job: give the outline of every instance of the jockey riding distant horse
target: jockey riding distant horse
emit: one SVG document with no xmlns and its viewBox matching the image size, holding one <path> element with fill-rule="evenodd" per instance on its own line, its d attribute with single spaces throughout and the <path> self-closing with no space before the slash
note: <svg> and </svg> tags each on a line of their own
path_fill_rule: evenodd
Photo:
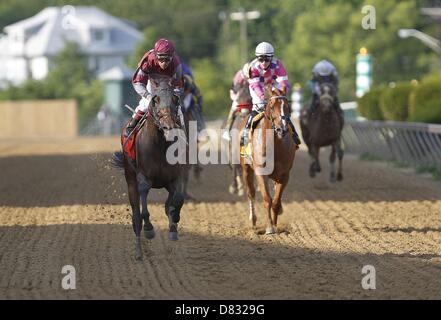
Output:
<svg viewBox="0 0 441 320">
<path fill-rule="evenodd" d="M 332 146 L 330 158 L 331 167 L 330 182 L 343 181 L 342 166 L 342 161 L 344 154 L 341 143 L 341 135 L 344 124 L 344 118 L 338 102 L 336 87 L 330 83 L 321 83 L 319 87 L 318 103 L 314 106 L 314 110 L 305 110 L 301 113 L 300 120 L 303 138 L 308 148 L 308 151 L 312 161 L 309 170 L 310 177 L 314 178 L 317 173 L 321 172 L 321 168 L 319 160 L 319 151 L 321 147 Z M 335 166 L 336 154 L 339 161 L 337 176 L 335 172 Z"/>
</svg>

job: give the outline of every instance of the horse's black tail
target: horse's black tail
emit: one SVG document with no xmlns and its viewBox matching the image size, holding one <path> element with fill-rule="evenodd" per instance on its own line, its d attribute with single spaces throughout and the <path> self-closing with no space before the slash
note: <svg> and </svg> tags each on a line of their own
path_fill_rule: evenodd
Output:
<svg viewBox="0 0 441 320">
<path fill-rule="evenodd" d="M 122 151 L 118 151 L 114 153 L 111 160 L 111 164 L 114 168 L 123 169 L 124 167 L 124 157 L 125 157 L 123 152 Z"/>
</svg>

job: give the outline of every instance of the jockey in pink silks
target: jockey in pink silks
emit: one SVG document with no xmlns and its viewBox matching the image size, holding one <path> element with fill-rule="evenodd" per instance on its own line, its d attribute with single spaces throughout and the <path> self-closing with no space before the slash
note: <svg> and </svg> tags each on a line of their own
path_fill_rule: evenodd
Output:
<svg viewBox="0 0 441 320">
<path fill-rule="evenodd" d="M 267 104 L 267 99 L 265 96 L 265 89 L 278 89 L 285 95 L 287 95 L 290 88 L 287 72 L 281 61 L 274 57 L 274 48 L 270 43 L 262 42 L 256 48 L 255 52 L 256 58 L 250 63 L 249 78 L 249 87 L 253 104 L 253 108 L 244 130 L 242 138 L 242 145 L 247 147 L 248 143 L 249 131 L 251 128 L 253 118 L 258 114 L 264 110 Z M 302 144 L 290 117 L 287 117 L 286 121 L 291 126 L 293 133 L 293 140 L 298 145 Z"/>
</svg>

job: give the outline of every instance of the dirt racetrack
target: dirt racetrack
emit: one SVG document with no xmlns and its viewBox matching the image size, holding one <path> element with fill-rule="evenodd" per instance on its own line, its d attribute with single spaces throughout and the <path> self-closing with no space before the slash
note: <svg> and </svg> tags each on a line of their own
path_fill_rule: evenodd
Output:
<svg viewBox="0 0 441 320">
<path fill-rule="evenodd" d="M 230 170 L 225 165 L 205 167 L 200 184 L 192 180 L 189 190 L 198 201 L 186 203 L 183 209 L 179 243 L 167 240 L 167 222 L 163 207 L 164 191 L 155 191 L 150 196 L 152 220 L 157 230 L 157 237 L 151 242 L 143 239 L 144 262 L 135 262 L 133 254 L 134 239 L 123 173 L 108 167 L 110 153 L 118 148 L 118 138 L 98 139 L 83 138 L 78 140 L 57 142 L 0 143 L 0 299 L 120 299 L 240 299 L 431 298 L 441 298 L 441 183 L 382 163 L 358 161 L 354 156 L 347 156 L 344 163 L 345 182 L 331 186 L 328 182 L 327 154 L 321 154 L 324 171 L 317 180 L 310 180 L 307 173 L 309 161 L 305 152 L 299 152 L 284 199 L 284 213 L 280 221 L 279 234 L 272 236 L 263 235 L 264 224 L 262 205 L 258 202 L 258 231 L 253 231 L 247 218 L 248 202 L 229 194 Z M 73 265 L 76 270 L 76 290 L 64 291 L 61 286 L 63 265 Z M 376 290 L 366 291 L 361 287 L 363 265 L 373 265 L 376 271 Z"/>
</svg>

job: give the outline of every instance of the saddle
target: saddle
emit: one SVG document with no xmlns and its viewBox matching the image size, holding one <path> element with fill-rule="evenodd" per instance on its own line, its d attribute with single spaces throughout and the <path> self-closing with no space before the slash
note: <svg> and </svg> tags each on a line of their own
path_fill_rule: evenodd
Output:
<svg viewBox="0 0 441 320">
<path fill-rule="evenodd" d="M 132 132 L 130 136 L 126 138 L 123 134 L 121 137 L 121 142 L 124 154 L 128 156 L 131 159 L 135 161 L 136 159 L 136 150 L 135 145 L 137 133 L 140 132 L 138 131 L 140 130 L 135 128 Z"/>
<path fill-rule="evenodd" d="M 133 130 L 129 137 L 125 137 L 124 134 L 121 135 L 121 143 L 124 154 L 128 156 L 131 160 L 136 161 L 136 139 L 137 135 L 146 122 L 146 117 L 145 119 L 140 121 L 136 127 Z M 125 129 L 123 129 L 123 133 L 124 132 Z"/>
<path fill-rule="evenodd" d="M 249 141 L 248 145 L 244 146 L 241 147 L 241 154 L 240 152 L 241 157 L 250 159 L 251 163 L 253 161 L 252 156 L 252 136 L 255 129 L 260 121 L 264 118 L 265 114 L 264 112 L 261 112 L 255 116 L 252 121 L 251 128 L 249 131 L 249 136 L 248 141 Z"/>
</svg>

